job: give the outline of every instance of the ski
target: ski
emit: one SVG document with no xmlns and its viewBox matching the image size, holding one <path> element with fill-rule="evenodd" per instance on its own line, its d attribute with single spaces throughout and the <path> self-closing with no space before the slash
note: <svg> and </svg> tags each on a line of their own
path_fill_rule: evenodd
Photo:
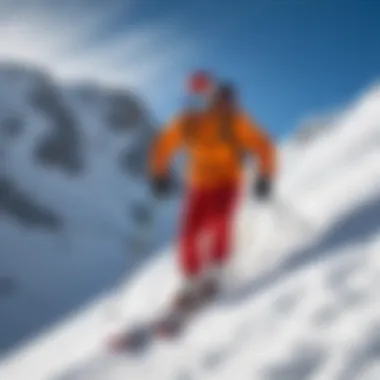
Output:
<svg viewBox="0 0 380 380">
<path fill-rule="evenodd" d="M 180 337 L 191 319 L 205 307 L 210 304 L 215 300 L 216 294 L 203 299 L 199 299 L 189 310 L 181 310 L 175 307 L 171 307 L 160 315 L 152 319 L 124 330 L 110 337 L 107 343 L 108 348 L 111 352 L 120 353 L 133 353 L 135 354 L 143 352 L 148 349 L 151 344 L 158 340 L 170 341 Z"/>
</svg>

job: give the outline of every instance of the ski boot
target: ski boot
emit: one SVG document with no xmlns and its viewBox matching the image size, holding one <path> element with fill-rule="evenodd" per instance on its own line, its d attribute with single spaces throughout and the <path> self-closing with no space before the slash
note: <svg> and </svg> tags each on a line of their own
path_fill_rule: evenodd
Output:
<svg viewBox="0 0 380 380">
<path fill-rule="evenodd" d="M 199 296 L 202 302 L 207 302 L 217 296 L 221 289 L 221 284 L 224 274 L 223 268 L 219 265 L 215 265 L 215 266 L 209 269 L 205 275 L 199 289 Z"/>
<path fill-rule="evenodd" d="M 165 316 L 156 326 L 155 330 L 159 335 L 164 336 L 170 337 L 174 336 L 180 332 L 183 320 L 200 306 L 200 301 L 198 288 L 199 284 L 192 282 L 188 282 L 179 292 L 174 298 L 173 302 L 171 306 L 171 310 L 170 314 Z"/>
<path fill-rule="evenodd" d="M 179 312 L 183 312 L 185 313 L 190 312 L 198 306 L 199 300 L 199 291 L 197 288 L 193 287 L 186 287 L 183 289 L 177 294 L 174 300 L 173 304 L 173 308 Z"/>
<path fill-rule="evenodd" d="M 218 294 L 220 289 L 219 282 L 215 279 L 210 278 L 205 280 L 200 288 L 199 295 L 201 302 L 206 302 L 212 299 Z"/>
</svg>

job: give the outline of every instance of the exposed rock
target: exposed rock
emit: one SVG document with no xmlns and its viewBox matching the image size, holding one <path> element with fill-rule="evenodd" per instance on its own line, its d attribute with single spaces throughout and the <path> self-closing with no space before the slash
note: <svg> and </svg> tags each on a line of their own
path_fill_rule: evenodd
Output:
<svg viewBox="0 0 380 380">
<path fill-rule="evenodd" d="M 62 223 L 61 219 L 54 213 L 41 206 L 35 202 L 25 193 L 17 188 L 10 179 L 2 177 L 4 178 L 0 178 L 0 213 L 5 214 L 18 221 L 20 224 L 31 227 L 41 227 L 55 230 L 61 227 Z"/>
<path fill-rule="evenodd" d="M 69 108 L 65 105 L 63 100 L 59 95 L 58 91 L 50 82 L 41 82 L 33 94 L 31 100 L 33 105 L 45 115 L 48 117 L 52 124 L 53 130 L 37 145 L 35 153 L 38 160 L 45 165 L 50 166 L 55 166 L 71 174 L 78 174 L 84 169 L 84 161 L 82 149 L 82 143 L 77 120 Z"/>
<path fill-rule="evenodd" d="M 134 96 L 131 93 L 119 91 L 115 91 L 107 96 L 108 103 L 108 107 L 106 115 L 106 122 L 114 132 L 121 132 L 140 127 L 146 125 L 146 113 L 140 101 Z"/>
</svg>

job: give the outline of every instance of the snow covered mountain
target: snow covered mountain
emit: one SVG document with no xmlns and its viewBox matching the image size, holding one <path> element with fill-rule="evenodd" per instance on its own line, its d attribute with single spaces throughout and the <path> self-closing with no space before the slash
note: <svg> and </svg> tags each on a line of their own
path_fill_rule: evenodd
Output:
<svg viewBox="0 0 380 380">
<path fill-rule="evenodd" d="M 172 246 L 160 251 L 114 298 L 114 294 L 104 295 L 3 358 L 0 364 L 0 377 L 9 380 L 117 380 L 121 379 L 206 380 L 210 379 L 269 380 L 374 380 L 380 379 L 380 296 L 378 291 L 380 284 L 380 149 L 380 88 L 375 86 L 356 100 L 340 115 L 331 119 L 328 126 L 317 131 L 303 144 L 295 138 L 283 143 L 281 154 L 282 170 L 279 178 L 277 200 L 269 204 L 258 204 L 245 192 L 237 218 L 235 255 L 231 267 L 226 296 L 195 319 L 180 341 L 154 344 L 143 355 L 136 357 L 106 355 L 102 350 L 103 340 L 111 331 L 160 311 L 178 283 Z M 122 314 L 109 315 L 108 310 L 115 310 Z"/>
<path fill-rule="evenodd" d="M 147 150 L 157 127 L 144 104 L 136 95 L 123 90 L 103 88 L 92 84 L 85 84 L 68 87 L 57 82 L 45 71 L 12 63 L 1 63 L 0 68 L 0 304 L 0 352 L 4 352 L 17 343 L 39 333 L 41 328 L 48 326 L 111 287 L 129 269 L 142 260 L 134 255 L 131 245 L 135 232 L 151 210 L 149 195 L 145 175 Z M 162 228 L 152 240 L 153 247 L 169 238 L 170 230 Z"/>
</svg>

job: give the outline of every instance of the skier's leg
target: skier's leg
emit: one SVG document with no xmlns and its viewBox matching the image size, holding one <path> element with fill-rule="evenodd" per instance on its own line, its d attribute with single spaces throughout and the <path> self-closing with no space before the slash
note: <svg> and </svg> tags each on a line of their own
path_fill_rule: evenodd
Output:
<svg viewBox="0 0 380 380">
<path fill-rule="evenodd" d="M 180 247 L 179 264 L 182 275 L 187 278 L 200 276 L 202 264 L 200 253 L 199 241 L 201 230 L 203 226 L 206 214 L 206 193 L 200 189 L 191 189 L 188 195 L 183 212 L 182 221 L 182 227 L 180 239 Z"/>
<path fill-rule="evenodd" d="M 212 288 L 213 283 L 218 283 L 225 267 L 230 257 L 232 245 L 232 226 L 234 214 L 236 207 L 238 190 L 238 186 L 234 184 L 229 184 L 217 190 L 214 199 L 212 221 L 210 226 L 212 239 L 209 253 L 210 261 L 210 267 L 208 275 L 208 282 Z"/>
<path fill-rule="evenodd" d="M 187 198 L 183 214 L 182 229 L 180 238 L 179 257 L 179 265 L 184 284 L 182 291 L 177 302 L 181 304 L 183 296 L 186 299 L 182 301 L 185 303 L 189 295 L 196 294 L 198 289 L 201 274 L 203 267 L 203 263 L 200 244 L 200 236 L 206 220 L 208 211 L 208 203 L 207 191 L 200 189 L 191 189 Z"/>
<path fill-rule="evenodd" d="M 213 237 L 211 249 L 211 261 L 215 264 L 223 265 L 229 258 L 231 252 L 232 230 L 232 225 L 236 203 L 238 190 L 236 184 L 228 184 L 219 190 L 215 199 L 212 226 L 212 231 Z"/>
<path fill-rule="evenodd" d="M 199 279 L 202 269 L 202 265 L 200 253 L 199 238 L 205 216 L 205 193 L 200 189 L 192 188 L 189 192 L 186 198 L 185 205 L 182 216 L 182 223 L 179 240 L 179 248 L 178 261 L 182 284 L 174 296 L 171 307 L 171 313 L 156 325 L 156 329 L 159 334 L 167 335 L 171 335 L 176 332 L 181 325 L 181 321 L 183 316 L 197 308 L 199 299 Z"/>
</svg>

